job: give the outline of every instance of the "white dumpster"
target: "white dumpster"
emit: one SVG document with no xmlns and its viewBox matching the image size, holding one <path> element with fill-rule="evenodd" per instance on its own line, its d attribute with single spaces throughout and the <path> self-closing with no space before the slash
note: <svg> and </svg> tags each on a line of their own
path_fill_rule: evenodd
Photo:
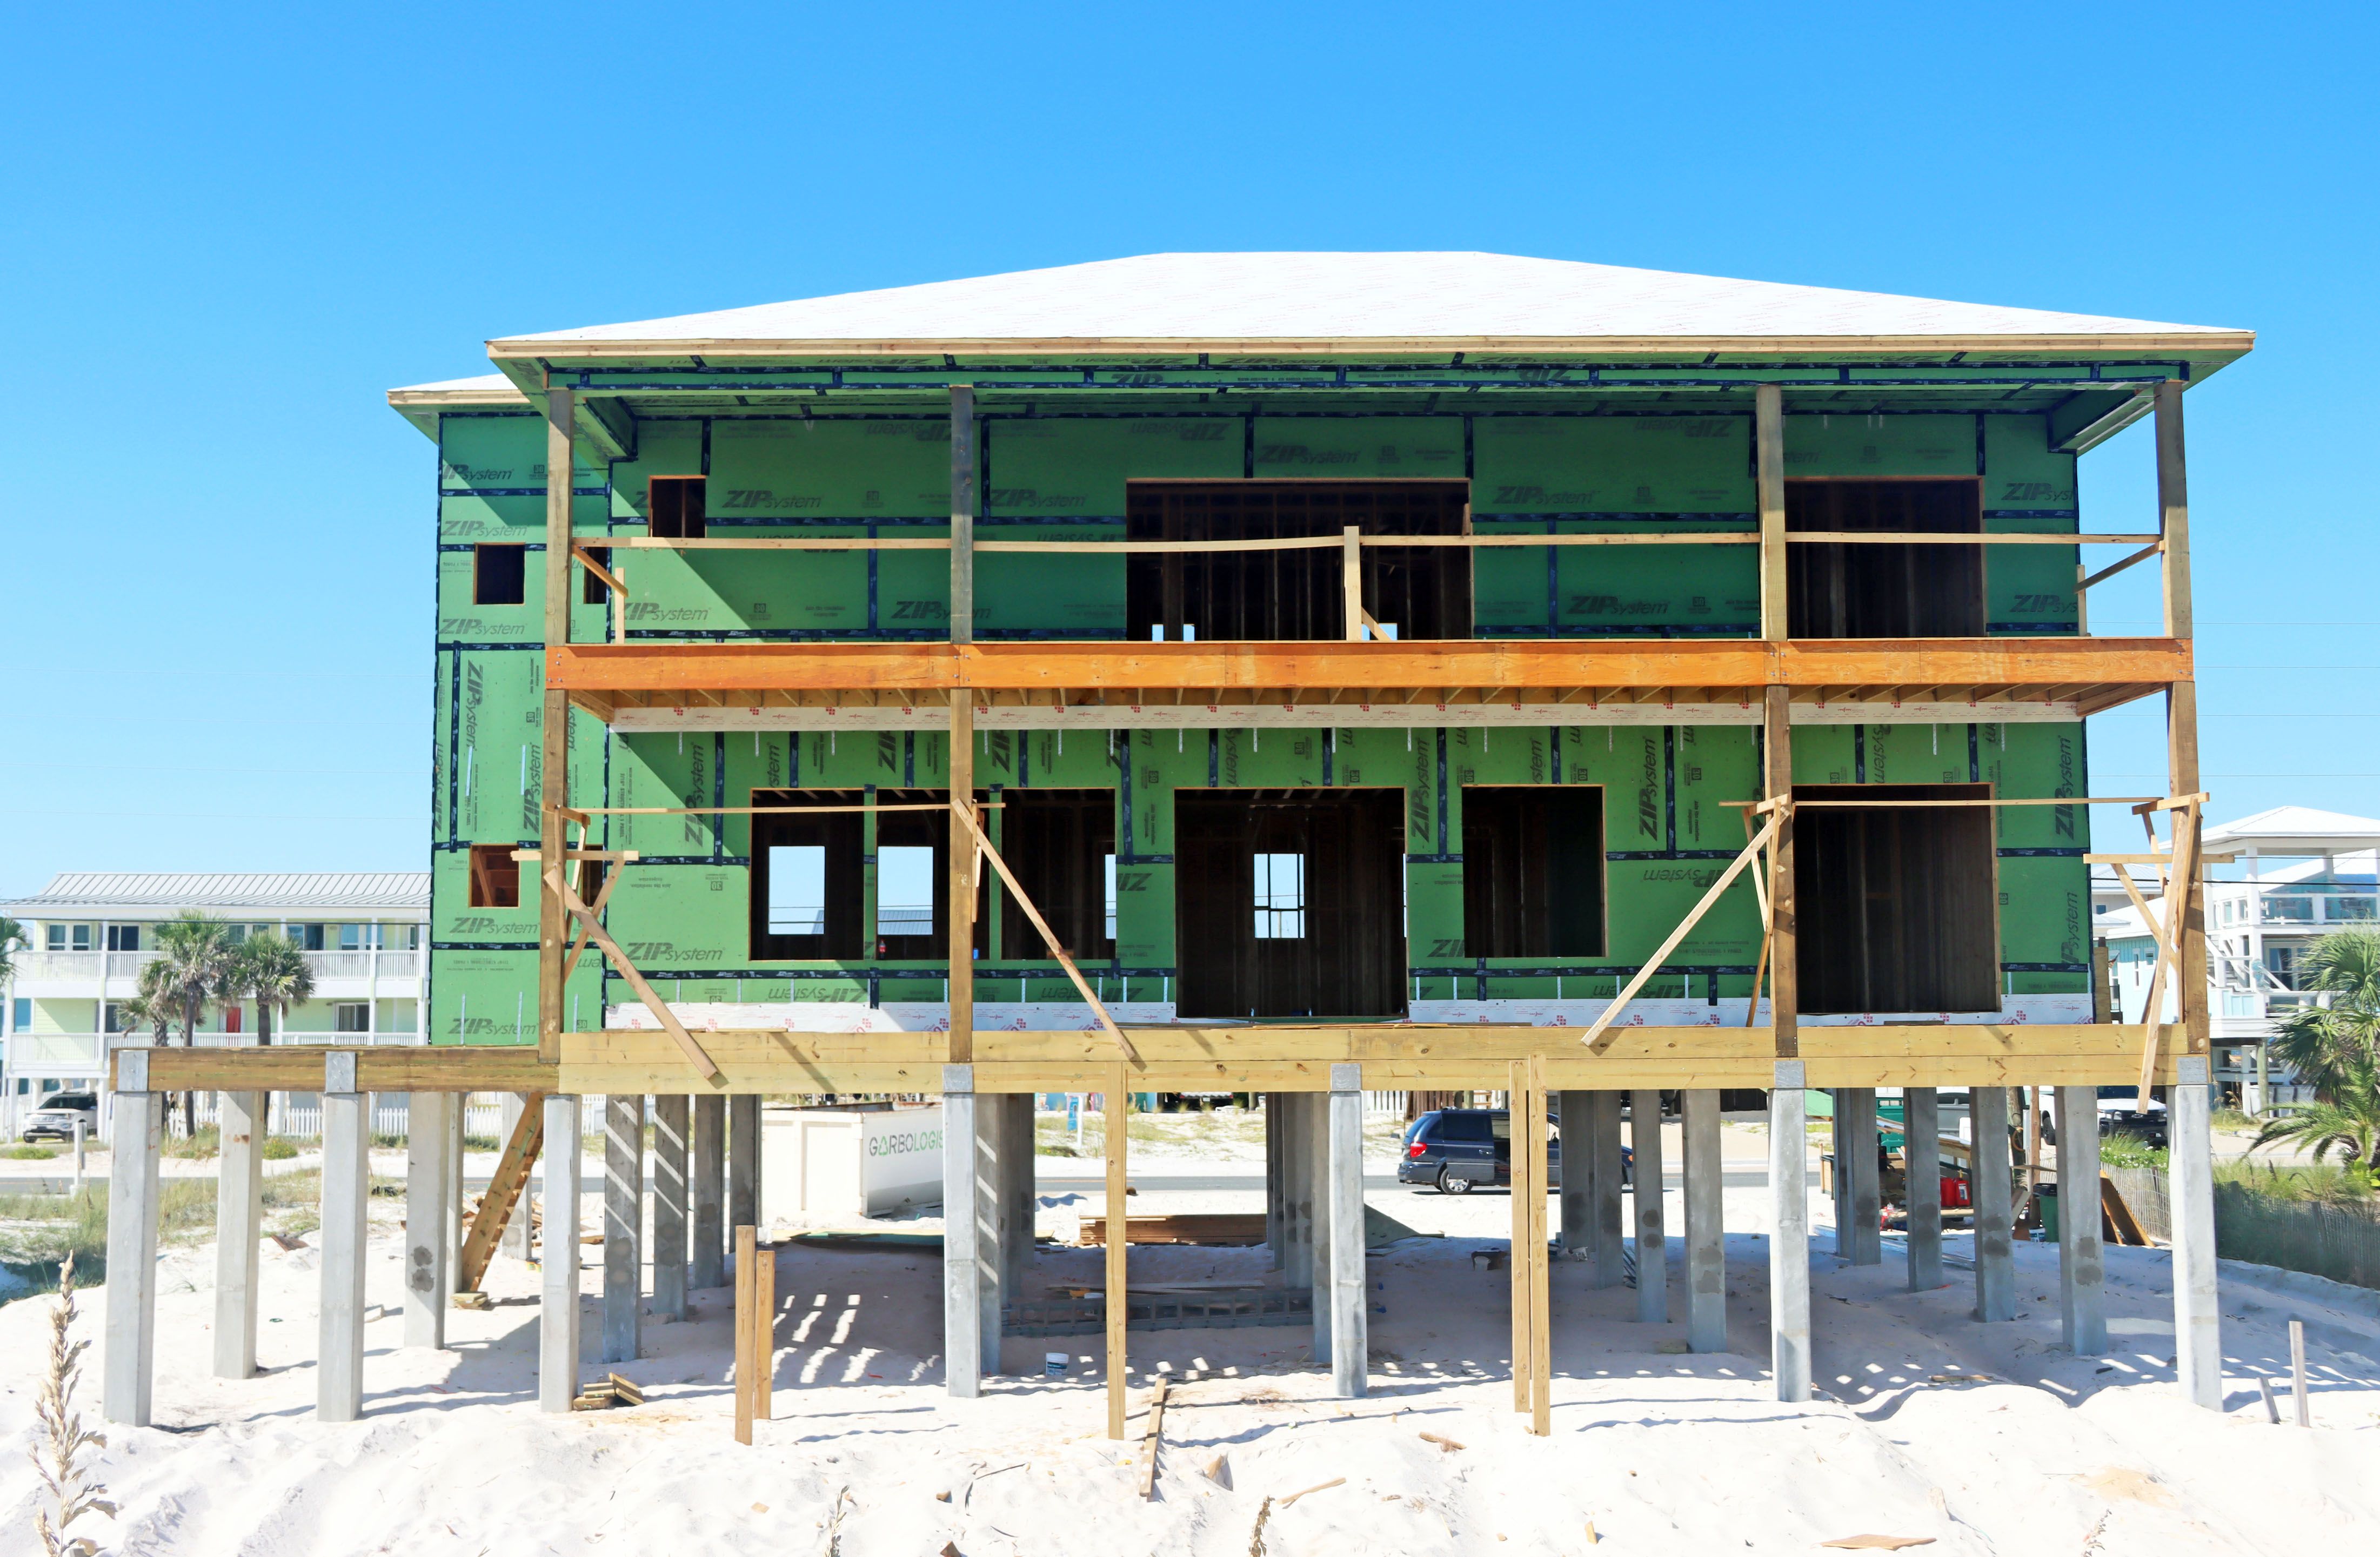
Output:
<svg viewBox="0 0 2380 1557">
<path fill-rule="evenodd" d="M 941 1198 L 942 1107 L 938 1104 L 891 1109 L 768 1108 L 763 1111 L 762 1203 L 771 1217 L 833 1218 L 883 1215 L 910 1207 L 938 1205 Z"/>
</svg>

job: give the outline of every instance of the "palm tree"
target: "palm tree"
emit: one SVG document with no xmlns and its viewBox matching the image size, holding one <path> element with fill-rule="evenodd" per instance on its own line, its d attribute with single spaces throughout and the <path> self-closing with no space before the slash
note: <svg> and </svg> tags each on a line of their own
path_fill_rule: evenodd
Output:
<svg viewBox="0 0 2380 1557">
<path fill-rule="evenodd" d="M 2323 1005 L 2295 1010 L 2278 1024 L 2274 1049 L 2324 1103 L 2343 1103 L 2356 1092 L 2369 1097 L 2375 1074 L 2380 1074 L 2380 930 L 2350 930 L 2334 933 L 2313 942 L 2299 963 L 2303 989 L 2330 996 Z"/>
<path fill-rule="evenodd" d="M 2334 1095 L 2327 1100 L 2297 1106 L 2264 1126 L 2251 1149 L 2287 1140 L 2308 1149 L 2317 1163 L 2327 1154 L 2336 1154 L 2341 1163 L 2380 1173 L 2380 1074 L 2369 1061 L 2349 1068 L 2335 1078 Z"/>
<path fill-rule="evenodd" d="M 118 1004 L 117 1009 L 123 1031 L 134 1031 L 143 1026 L 150 1028 L 156 1044 L 164 1047 L 179 1015 L 178 1004 L 164 988 L 163 979 L 153 973 L 160 964 L 151 963 L 143 966 L 140 981 L 140 993 Z"/>
<path fill-rule="evenodd" d="M 6 985 L 14 976 L 14 956 L 18 950 L 30 946 L 30 941 L 20 923 L 0 914 L 0 985 Z"/>
<path fill-rule="evenodd" d="M 267 932 L 252 935 L 236 949 L 225 991 L 232 998 L 249 997 L 257 1003 L 259 1045 L 271 1044 L 274 1014 L 285 1018 L 291 1007 L 312 997 L 314 979 L 311 966 L 296 945 L 281 934 Z"/>
<path fill-rule="evenodd" d="M 208 1004 L 223 997 L 236 950 L 225 922 L 198 910 L 187 910 L 159 926 L 156 938 L 160 957 L 141 971 L 144 990 L 153 973 L 158 996 L 175 1006 L 185 1048 L 194 1046 L 195 1030 Z M 186 1135 L 195 1131 L 195 1095 L 185 1092 L 183 1102 Z"/>
</svg>

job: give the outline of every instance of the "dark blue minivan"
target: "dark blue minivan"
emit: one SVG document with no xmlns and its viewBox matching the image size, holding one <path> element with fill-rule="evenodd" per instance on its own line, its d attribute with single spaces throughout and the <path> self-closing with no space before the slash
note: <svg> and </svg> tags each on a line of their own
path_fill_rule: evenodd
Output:
<svg viewBox="0 0 2380 1557">
<path fill-rule="evenodd" d="M 1407 1128 L 1398 1168 L 1399 1181 L 1419 1187 L 1433 1187 L 1444 1194 L 1464 1194 L 1479 1184 L 1510 1188 L 1510 1115 L 1505 1109 L 1459 1108 L 1429 1111 Z M 1549 1131 L 1548 1156 L 1548 1189 L 1560 1187 L 1560 1139 Z M 1623 1147 L 1622 1183 L 1629 1183 L 1633 1176 L 1633 1153 Z"/>
</svg>

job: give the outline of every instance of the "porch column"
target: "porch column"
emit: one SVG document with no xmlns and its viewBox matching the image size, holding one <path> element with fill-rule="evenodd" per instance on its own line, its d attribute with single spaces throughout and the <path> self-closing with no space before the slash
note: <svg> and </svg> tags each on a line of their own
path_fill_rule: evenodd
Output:
<svg viewBox="0 0 2380 1557">
<path fill-rule="evenodd" d="M 1662 1113 L 1659 1091 L 1636 1088 L 1630 1096 L 1631 1138 L 1634 1154 L 1634 1196 L 1638 1322 L 1665 1324 L 1669 1320 L 1666 1236 L 1664 1220 L 1665 1181 L 1661 1133 Z"/>
<path fill-rule="evenodd" d="M 1591 1093 L 1595 1172 L 1592 1187 L 1596 1255 L 1596 1288 L 1618 1286 L 1625 1280 L 1624 1261 L 1623 1175 L 1625 1164 L 1621 1121 L 1622 1092 L 1604 1089 Z"/>
<path fill-rule="evenodd" d="M 1591 1092 L 1565 1089 L 1554 1093 L 1561 1147 L 1559 1195 L 1558 1245 L 1563 1259 L 1579 1261 L 1592 1257 L 1594 1246 L 1592 1213 L 1595 1158 Z"/>
<path fill-rule="evenodd" d="M 535 1175 L 525 1184 L 498 1242 L 503 1253 L 526 1262 L 535 1258 L 531 1228 L 535 1220 L 536 1187 Z M 499 1094 L 500 1116 L 498 1141 L 508 1142 L 528 1103 L 524 1094 L 507 1092 Z"/>
<path fill-rule="evenodd" d="M 729 1134 L 726 1150 L 726 1205 L 728 1227 L 749 1225 L 760 1227 L 759 1179 L 761 1147 L 761 1097 L 757 1093 L 735 1093 L 728 1098 Z"/>
<path fill-rule="evenodd" d="M 406 1194 L 404 1286 L 405 1346 L 437 1349 L 444 1346 L 444 1301 L 449 1277 L 446 1204 L 452 1181 L 450 1119 L 457 1101 L 455 1093 L 416 1091 L 407 1098 L 407 1175 Z"/>
<path fill-rule="evenodd" d="M 639 1355 L 642 1309 L 645 1097 L 640 1094 L 612 1094 L 606 1099 L 602 1315 L 602 1358 L 607 1363 L 634 1362 Z"/>
<path fill-rule="evenodd" d="M 1689 1089 L 1682 1096 L 1689 1350 L 1697 1354 L 1727 1350 L 1723 1177 L 1720 1094 L 1717 1089 Z"/>
<path fill-rule="evenodd" d="M 1854 1266 L 1881 1263 L 1880 1196 L 1876 1091 L 1870 1087 L 1840 1090 L 1836 1095 L 1838 1111 L 1838 1170 L 1843 1189 L 1841 1202 L 1843 1221 L 1838 1226 L 1838 1251 Z"/>
<path fill-rule="evenodd" d="M 2093 1086 L 2056 1087 L 2059 1228 L 2059 1278 L 2062 1338 L 2077 1356 L 2104 1356 L 2108 1346 L 2105 1307 L 2096 1087 Z"/>
<path fill-rule="evenodd" d="M 1776 1394 L 1779 1402 L 1806 1403 L 1811 1394 L 1811 1353 L 1805 1068 L 1803 1060 L 1775 1060 L 1769 1119 L 1772 1225 L 1769 1243 L 1770 1341 Z"/>
<path fill-rule="evenodd" d="M 1908 1267 L 1907 1288 L 1913 1292 L 1935 1290 L 1943 1285 L 1938 1092 L 1932 1087 L 1904 1089 Z"/>
<path fill-rule="evenodd" d="M 1005 1127 L 1007 1094 L 978 1094 L 975 1114 L 976 1177 L 973 1204 L 977 1225 L 978 1359 L 981 1372 L 993 1375 L 1001 1371 L 1002 1307 L 1006 1296 L 1002 1286 L 1007 1237 L 1005 1216 L 1010 1205 L 1007 1190 L 1011 1168 L 1007 1156 L 1008 1132 Z"/>
<path fill-rule="evenodd" d="M 213 1371 L 218 1378 L 244 1379 L 254 1375 L 259 1316 L 259 1257 L 261 1234 L 261 1156 L 264 1092 L 238 1092 L 220 1094 L 216 1270 L 213 1334 Z"/>
<path fill-rule="evenodd" d="M 725 1225 L 723 1221 L 725 1148 L 728 1100 L 723 1094 L 698 1094 L 692 1102 L 690 1192 L 691 1211 L 690 1285 L 700 1290 L 724 1285 Z"/>
<path fill-rule="evenodd" d="M 1305 1180 L 1299 1189 L 1308 1220 L 1308 1252 L 1313 1327 L 1312 1358 L 1318 1365 L 1332 1361 L 1334 1339 L 1334 1234 L 1333 1146 L 1331 1137 L 1331 1100 L 1329 1093 L 1298 1093 L 1304 1117 Z"/>
<path fill-rule="evenodd" d="M 148 1048 L 118 1050 L 109 1141 L 111 1159 L 107 1231 L 108 1280 L 104 1291 L 105 1337 L 103 1363 L 103 1415 L 108 1421 L 136 1426 L 151 1425 L 155 1330 L 156 1254 L 159 1222 L 159 1168 L 163 1127 L 163 1094 L 150 1090 Z"/>
<path fill-rule="evenodd" d="M 2016 1318 L 2012 1245 L 2013 1241 L 2012 1182 L 2008 1124 L 2009 1089 L 2002 1087 L 1977 1087 L 1970 1090 L 1976 1298 L 1975 1319 L 1985 1322 L 2005 1322 Z"/>
<path fill-rule="evenodd" d="M 2179 1382 L 2185 1398 L 2210 1410 L 2222 1409 L 2223 1388 L 2217 1296 L 2217 1266 L 2213 1209 L 2209 1062 L 2204 1056 L 2184 1056 L 2177 1059 L 2177 1083 L 2168 1089 L 2168 1117 L 2173 1275 Z"/>
<path fill-rule="evenodd" d="M 983 1282 L 978 1246 L 979 1219 L 976 1202 L 978 1105 L 973 1065 L 952 1064 L 942 1068 L 943 1139 L 943 1318 L 946 1389 L 955 1399 L 978 1396 L 983 1368 L 980 1315 Z M 1116 1211 L 1109 1213 L 1108 1237 L 1119 1237 Z"/>
<path fill-rule="evenodd" d="M 541 1303 L 539 1339 L 538 1387 L 540 1411 L 566 1414 L 578 1392 L 581 1310 L 580 1284 L 580 1098 L 551 1092 L 544 1097 L 540 1173 L 545 1211 L 541 1239 Z"/>
<path fill-rule="evenodd" d="M 671 1093 L 655 1097 L 652 1234 L 652 1306 L 655 1316 L 681 1322 L 688 1317 L 689 1096 Z"/>
<path fill-rule="evenodd" d="M 1035 1153 L 1035 1093 L 1014 1093 L 1004 1097 L 1006 1128 L 1004 1191 L 1006 1207 L 1003 1220 L 1001 1291 L 1003 1304 L 1022 1302 L 1036 1248 L 1034 1232 L 1038 1198 Z"/>
<path fill-rule="evenodd" d="M 333 1051 L 324 1056 L 325 1074 L 321 1103 L 323 1136 L 322 1159 L 317 1418 L 330 1423 L 351 1422 L 360 1416 L 364 1334 L 365 1256 L 369 1183 L 369 1094 L 358 1090 L 357 1054 Z"/>
<path fill-rule="evenodd" d="M 1368 1352 L 1363 1146 L 1363 1108 L 1361 1065 L 1335 1062 L 1330 1068 L 1331 1091 L 1328 1096 L 1330 1301 L 1330 1339 L 1334 1393 L 1342 1398 L 1359 1398 L 1366 1393 Z"/>
</svg>

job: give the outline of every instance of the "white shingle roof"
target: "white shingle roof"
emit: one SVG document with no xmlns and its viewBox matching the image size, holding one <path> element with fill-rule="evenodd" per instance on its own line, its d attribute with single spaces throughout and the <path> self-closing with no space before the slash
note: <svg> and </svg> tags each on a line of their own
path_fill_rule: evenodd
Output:
<svg viewBox="0 0 2380 1557">
<path fill-rule="evenodd" d="M 2252 845 L 2261 851 L 2282 854 L 2301 850 L 2310 853 L 2342 852 L 2371 849 L 2380 841 L 2380 820 L 2299 806 L 2276 807 L 2226 824 L 2206 827 L 2202 838 L 2206 849 L 2243 849 Z"/>
<path fill-rule="evenodd" d="M 1475 252 L 1160 254 L 504 338 L 491 344 L 498 356 L 574 343 L 886 343 L 1386 341 L 1512 342 L 1739 338 L 1749 343 L 1839 338 L 2204 338 L 2207 349 L 2246 349 L 2246 333 L 2223 329 Z"/>
<path fill-rule="evenodd" d="M 427 913 L 430 899 L 430 875 L 417 872 L 346 873 L 62 873 L 38 894 L 0 904 L 0 912 L 30 918 L 114 911 L 138 915 L 191 908 L 212 911 L 329 912 L 342 911 Z"/>
</svg>

